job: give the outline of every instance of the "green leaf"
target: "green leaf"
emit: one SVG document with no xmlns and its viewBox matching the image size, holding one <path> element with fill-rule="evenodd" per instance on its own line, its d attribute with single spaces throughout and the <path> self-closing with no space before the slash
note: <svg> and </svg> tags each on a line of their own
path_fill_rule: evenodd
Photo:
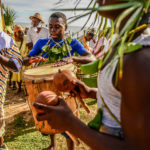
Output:
<svg viewBox="0 0 150 150">
<path fill-rule="evenodd" d="M 89 127 L 95 130 L 99 131 L 100 128 L 102 124 L 102 113 L 103 115 L 102 109 L 99 109 L 96 115 L 93 120 L 91 120 L 88 124 Z"/>
<path fill-rule="evenodd" d="M 125 46 L 125 52 L 124 53 L 126 54 L 134 52 L 141 49 L 143 46 L 141 44 L 131 43 L 127 43 Z"/>
<path fill-rule="evenodd" d="M 96 60 L 96 61 L 83 65 L 81 65 L 80 70 L 81 68 L 81 72 L 84 74 L 86 74 L 90 75 L 98 72 L 98 68 L 99 62 L 101 60 Z"/>
<path fill-rule="evenodd" d="M 17 16 L 16 15 L 16 11 L 13 9 L 9 7 L 4 5 L 3 3 L 2 6 L 4 13 L 4 21 L 6 26 L 10 26 L 10 27 L 14 25 L 14 22 Z"/>
<path fill-rule="evenodd" d="M 55 47 L 51 48 L 51 52 L 55 54 L 60 54 L 61 53 L 60 49 L 54 48 Z"/>
<path fill-rule="evenodd" d="M 66 39 L 68 43 L 69 44 L 70 44 L 72 40 L 71 37 L 70 37 L 66 38 Z"/>
<path fill-rule="evenodd" d="M 93 76 L 86 76 L 88 77 L 84 76 L 82 77 L 82 81 L 88 86 L 93 88 L 97 88 L 97 75 Z"/>
<path fill-rule="evenodd" d="M 53 53 L 57 53 L 58 49 L 53 47 L 51 49 L 52 54 Z"/>
<path fill-rule="evenodd" d="M 42 49 L 44 52 L 48 52 L 50 47 L 49 45 L 46 45 L 42 47 Z"/>
<path fill-rule="evenodd" d="M 64 42 L 61 48 L 64 53 L 66 51 L 66 47 Z"/>
<path fill-rule="evenodd" d="M 140 6 L 141 4 L 140 3 L 136 5 L 130 8 L 129 8 L 122 12 L 122 14 L 117 18 L 115 22 L 116 22 L 116 32 L 119 33 L 119 30 L 121 23 L 123 20 L 124 19 L 130 14 L 132 13 L 130 12 L 133 12 L 136 8 Z"/>
<path fill-rule="evenodd" d="M 136 23 L 139 18 L 139 14 L 140 15 L 143 8 L 142 3 L 141 4 L 141 5 L 133 14 L 128 20 L 126 24 L 124 26 L 119 35 L 120 36 L 122 36 L 125 32 L 129 32 L 133 27 L 135 23 Z"/>
<path fill-rule="evenodd" d="M 51 56 L 49 60 L 50 64 L 51 63 L 55 62 L 56 58 L 55 56 Z"/>
<path fill-rule="evenodd" d="M 139 2 L 140 1 L 130 1 L 132 2 L 128 1 L 130 2 L 124 2 L 126 3 L 112 5 L 106 6 L 101 6 L 98 8 L 78 8 L 74 10 L 77 11 L 93 11 L 91 12 L 98 11 L 104 11 L 115 10 L 120 9 L 127 8 L 131 6 L 137 5 Z M 63 9 L 50 9 L 53 11 L 59 11 L 57 10 L 62 11 L 72 11 L 75 9 L 69 8 L 65 8 Z"/>
<path fill-rule="evenodd" d="M 72 49 L 72 48 L 69 44 L 68 46 L 68 50 L 71 51 Z"/>
</svg>

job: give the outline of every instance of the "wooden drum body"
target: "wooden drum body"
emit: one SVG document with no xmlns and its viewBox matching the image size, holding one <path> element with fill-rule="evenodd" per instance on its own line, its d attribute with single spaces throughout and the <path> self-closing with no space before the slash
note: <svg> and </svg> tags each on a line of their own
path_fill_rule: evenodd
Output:
<svg viewBox="0 0 150 150">
<path fill-rule="evenodd" d="M 57 95 L 61 95 L 61 94 L 55 87 L 53 81 L 53 77 L 56 72 L 58 72 L 59 69 L 64 70 L 62 69 L 67 69 L 73 72 L 75 71 L 75 66 L 71 64 L 67 64 L 67 65 L 59 67 L 52 67 L 52 65 L 46 65 L 42 66 L 27 70 L 25 70 L 24 75 L 24 79 L 29 97 L 28 96 L 29 105 L 31 109 L 35 123 L 35 125 L 36 129 L 45 134 L 51 134 L 65 132 L 63 131 L 58 131 L 54 129 L 51 128 L 47 121 L 37 121 L 36 117 L 37 113 L 34 107 L 33 108 L 33 103 L 38 94 L 43 91 L 47 91 L 49 90 L 54 91 Z M 76 112 L 77 116 L 79 114 L 78 109 L 77 111 L 78 105 L 76 101 L 76 98 L 72 97 L 68 97 L 64 96 L 66 97 L 65 100 L 66 102 L 73 112 Z"/>
</svg>

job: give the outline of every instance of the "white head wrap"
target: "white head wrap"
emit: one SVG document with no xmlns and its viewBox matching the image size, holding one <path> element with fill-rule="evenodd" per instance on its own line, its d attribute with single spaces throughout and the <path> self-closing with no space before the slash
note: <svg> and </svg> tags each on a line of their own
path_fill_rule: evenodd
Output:
<svg viewBox="0 0 150 150">
<path fill-rule="evenodd" d="M 1 31 L 0 32 L 0 50 L 6 48 L 10 48 L 14 43 L 13 39 L 7 34 L 5 32 Z"/>
</svg>

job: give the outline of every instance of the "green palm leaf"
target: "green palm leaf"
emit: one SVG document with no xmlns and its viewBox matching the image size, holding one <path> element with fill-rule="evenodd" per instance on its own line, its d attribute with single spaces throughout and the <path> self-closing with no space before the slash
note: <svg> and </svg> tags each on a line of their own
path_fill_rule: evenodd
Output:
<svg viewBox="0 0 150 150">
<path fill-rule="evenodd" d="M 116 31 L 117 35 L 116 39 L 115 40 L 112 44 L 110 49 L 107 54 L 102 60 L 98 61 L 95 63 L 93 64 L 95 65 L 100 69 L 104 66 L 111 54 L 114 47 L 116 47 L 116 51 L 112 58 L 111 64 L 112 63 L 113 65 L 114 59 L 117 55 L 118 56 L 120 61 L 119 62 L 119 68 L 118 73 L 119 71 L 121 76 L 122 75 L 123 67 L 123 57 L 124 53 L 125 53 L 133 51 L 140 49 L 141 47 L 142 46 L 138 45 L 129 44 L 133 37 L 135 32 L 134 31 L 132 35 L 129 34 L 131 30 L 139 26 L 141 20 L 144 14 L 147 13 L 150 6 L 150 0 L 119 0 L 123 2 L 123 3 L 113 5 L 105 6 L 101 6 L 97 8 L 96 8 L 94 4 L 92 8 L 88 7 L 89 8 L 76 8 L 75 11 L 82 11 L 86 12 L 82 14 L 71 20 L 72 21 L 74 21 L 86 16 L 90 15 L 90 17 L 92 13 L 102 11 L 108 11 L 120 9 L 124 9 L 124 11 L 120 14 L 118 16 L 114 23 L 112 21 L 112 29 L 110 34 L 110 38 L 112 39 L 113 31 Z M 54 11 L 58 10 L 65 11 L 71 11 L 74 9 L 67 8 L 65 9 L 51 9 Z M 128 17 L 130 17 L 129 18 L 125 24 L 123 26 L 121 30 L 120 29 L 122 21 Z M 104 19 L 102 17 L 98 27 L 98 29 L 97 33 L 98 33 L 100 29 Z M 105 24 L 103 28 L 103 35 L 105 35 L 105 33 L 107 26 L 107 21 L 105 21 Z M 98 18 L 96 14 L 95 19 L 94 23 L 97 19 Z M 129 36 L 129 40 L 127 42 L 127 40 Z M 84 67 L 82 67 L 82 70 L 84 70 Z M 95 72 L 95 69 L 93 68 L 94 71 L 93 72 Z M 90 72 L 92 72 L 93 71 L 91 69 Z M 130 51 L 130 47 L 132 50 Z M 89 66 L 88 67 L 85 66 L 87 69 Z M 90 1 L 93 2 L 93 0 Z M 125 46 L 128 45 L 128 47 Z"/>
<path fill-rule="evenodd" d="M 4 17 L 5 25 L 8 26 L 13 26 L 14 24 L 14 22 L 16 18 L 16 12 L 12 9 L 10 7 L 6 6 L 3 4 L 2 7 L 4 11 Z"/>
</svg>

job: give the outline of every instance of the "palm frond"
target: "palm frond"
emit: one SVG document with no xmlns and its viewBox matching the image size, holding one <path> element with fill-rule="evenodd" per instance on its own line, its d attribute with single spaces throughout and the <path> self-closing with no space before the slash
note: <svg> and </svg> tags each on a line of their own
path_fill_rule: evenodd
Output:
<svg viewBox="0 0 150 150">
<path fill-rule="evenodd" d="M 5 25 L 8 26 L 13 26 L 14 24 L 14 22 L 16 18 L 16 12 L 12 9 L 10 7 L 6 6 L 3 4 L 2 7 L 4 11 L 4 17 Z"/>
<path fill-rule="evenodd" d="M 71 20 L 71 22 L 82 18 L 83 17 L 88 16 L 88 20 L 89 20 L 94 12 L 97 12 L 95 16 L 94 23 L 98 20 L 99 17 L 97 15 L 99 11 L 107 11 L 118 10 L 123 9 L 123 11 L 120 15 L 119 13 L 118 16 L 115 22 L 111 23 L 112 25 L 112 29 L 110 34 L 110 38 L 112 39 L 113 31 L 116 31 L 117 35 L 116 39 L 115 40 L 112 44 L 110 49 L 105 57 L 100 61 L 99 65 L 99 69 L 103 67 L 110 56 L 114 47 L 118 47 L 117 48 L 114 55 L 112 59 L 112 64 L 115 57 L 118 56 L 120 61 L 119 64 L 119 71 L 120 77 L 122 77 L 123 63 L 123 56 L 125 52 L 125 46 L 123 45 L 129 45 L 130 40 L 131 42 L 135 32 L 133 32 L 130 36 L 130 31 L 139 26 L 140 23 L 144 14 L 147 13 L 150 6 L 150 0 L 119 0 L 123 2 L 123 3 L 111 5 L 96 7 L 95 6 L 97 5 L 93 5 L 92 8 L 90 4 L 87 8 L 79 8 L 75 7 L 75 10 L 76 11 L 83 11 L 85 12 L 80 15 L 79 15 Z M 74 9 L 70 8 L 66 8 L 64 9 L 51 9 L 54 11 L 58 10 L 63 11 L 70 11 L 74 10 Z M 103 23 L 104 19 L 105 18 L 101 17 L 101 22 L 100 20 L 97 32 L 98 33 Z M 105 23 L 103 29 L 103 35 L 105 35 L 107 27 L 107 20 L 105 20 Z M 128 20 L 123 26 L 121 30 L 122 22 L 123 20 L 128 17 Z M 82 2 L 80 1 L 82 0 L 78 0 L 78 5 L 76 6 L 79 6 L 79 1 Z M 91 0 L 90 3 L 93 2 L 93 0 Z M 87 23 L 87 20 L 85 24 L 84 27 Z"/>
</svg>

